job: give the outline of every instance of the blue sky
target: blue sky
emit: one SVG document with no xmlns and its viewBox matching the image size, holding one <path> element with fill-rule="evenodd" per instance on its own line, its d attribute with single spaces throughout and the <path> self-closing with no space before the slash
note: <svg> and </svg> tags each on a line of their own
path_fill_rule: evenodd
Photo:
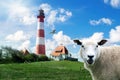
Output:
<svg viewBox="0 0 120 80">
<path fill-rule="evenodd" d="M 10 46 L 17 49 L 22 49 L 26 48 L 33 52 L 35 51 L 36 37 L 37 23 L 37 19 L 36 17 L 40 8 L 44 9 L 45 13 L 45 28 L 46 50 L 46 54 L 49 55 L 53 49 L 57 46 L 61 44 L 65 45 L 73 56 L 77 56 L 77 54 L 79 50 L 79 46 L 75 45 L 72 41 L 74 39 L 79 39 L 83 40 L 88 39 L 93 39 L 98 41 L 103 38 L 108 39 L 108 45 L 116 45 L 120 43 L 120 36 L 119 38 L 120 32 L 120 0 L 91 0 L 93 1 L 87 0 L 76 0 L 74 1 L 66 0 L 19 0 L 0 0 L 0 45 L 3 46 Z M 48 34 L 55 28 L 57 32 L 54 34 Z"/>
</svg>

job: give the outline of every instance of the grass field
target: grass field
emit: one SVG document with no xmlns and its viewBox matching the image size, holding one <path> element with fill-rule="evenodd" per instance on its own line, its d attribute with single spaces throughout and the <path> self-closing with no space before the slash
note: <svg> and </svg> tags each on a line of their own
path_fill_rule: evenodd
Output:
<svg viewBox="0 0 120 80">
<path fill-rule="evenodd" d="M 83 68 L 83 64 L 79 62 L 63 61 L 50 61 L 46 62 L 41 62 L 29 63 L 13 64 L 0 64 L 0 80 L 91 80 L 91 78 L 89 72 L 87 71 Z"/>
</svg>

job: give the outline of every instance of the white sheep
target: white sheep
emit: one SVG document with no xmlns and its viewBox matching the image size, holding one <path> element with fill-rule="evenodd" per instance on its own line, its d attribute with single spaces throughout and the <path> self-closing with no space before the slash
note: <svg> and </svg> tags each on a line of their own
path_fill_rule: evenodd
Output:
<svg viewBox="0 0 120 80">
<path fill-rule="evenodd" d="M 73 41 L 79 45 L 81 45 L 80 53 L 81 57 L 84 61 L 84 67 L 89 71 L 91 75 L 93 80 L 120 80 L 120 46 L 102 47 L 101 45 L 105 44 L 108 41 L 106 40 L 102 40 L 99 42 L 95 42 L 91 41 L 83 42 L 85 41 L 81 42 L 80 40 L 75 40 Z"/>
</svg>

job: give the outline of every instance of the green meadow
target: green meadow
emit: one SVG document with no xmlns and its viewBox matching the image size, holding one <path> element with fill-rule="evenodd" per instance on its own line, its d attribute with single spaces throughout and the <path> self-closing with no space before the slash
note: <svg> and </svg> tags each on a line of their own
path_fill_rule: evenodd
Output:
<svg viewBox="0 0 120 80">
<path fill-rule="evenodd" d="M 0 64 L 0 80 L 91 80 L 91 77 L 88 71 L 85 70 L 83 66 L 83 63 L 78 62 L 64 61 L 43 61 L 45 62 L 41 62 L 27 63 L 21 63 L 17 64 L 19 63 L 7 64 Z"/>
</svg>

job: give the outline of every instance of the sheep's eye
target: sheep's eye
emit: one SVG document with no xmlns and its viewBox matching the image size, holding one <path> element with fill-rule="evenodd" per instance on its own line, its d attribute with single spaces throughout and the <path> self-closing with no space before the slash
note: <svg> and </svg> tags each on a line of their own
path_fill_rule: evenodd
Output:
<svg viewBox="0 0 120 80">
<path fill-rule="evenodd" d="M 83 44 L 81 47 L 84 48 Z"/>
<path fill-rule="evenodd" d="M 98 47 L 98 46 L 99 45 L 95 46 Z"/>
</svg>

